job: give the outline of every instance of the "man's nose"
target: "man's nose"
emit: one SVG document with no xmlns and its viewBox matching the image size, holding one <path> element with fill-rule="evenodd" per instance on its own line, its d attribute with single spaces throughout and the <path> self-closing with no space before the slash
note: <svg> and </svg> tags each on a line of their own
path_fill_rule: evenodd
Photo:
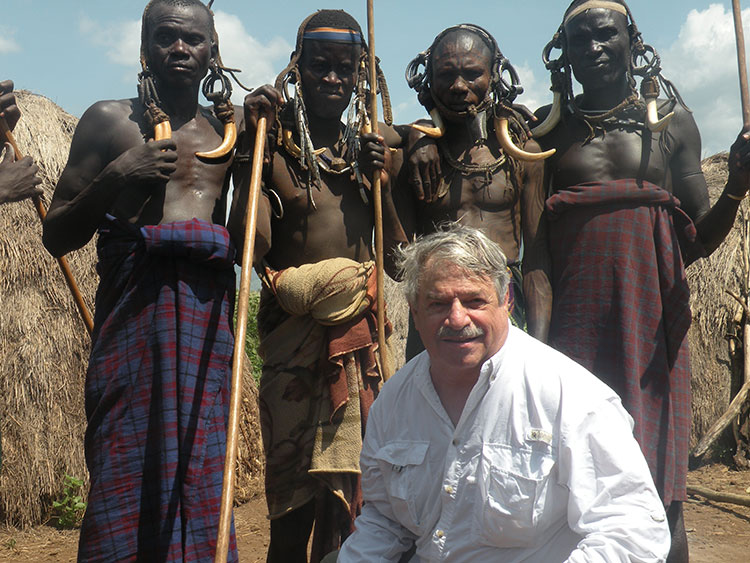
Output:
<svg viewBox="0 0 750 563">
<path fill-rule="evenodd" d="M 187 54 L 187 45 L 182 39 L 178 38 L 174 42 L 172 46 L 172 51 L 179 54 Z"/>
<path fill-rule="evenodd" d="M 333 70 L 331 70 L 323 76 L 323 80 L 328 83 L 335 84 L 339 83 L 340 79 L 337 73 Z"/>
<path fill-rule="evenodd" d="M 467 84 L 463 77 L 459 76 L 455 80 L 451 86 L 451 91 L 460 92 L 464 92 L 468 90 Z"/>
<path fill-rule="evenodd" d="M 467 311 L 466 309 L 459 299 L 455 298 L 451 304 L 447 320 L 451 328 L 458 329 L 463 328 L 468 323 Z"/>
</svg>

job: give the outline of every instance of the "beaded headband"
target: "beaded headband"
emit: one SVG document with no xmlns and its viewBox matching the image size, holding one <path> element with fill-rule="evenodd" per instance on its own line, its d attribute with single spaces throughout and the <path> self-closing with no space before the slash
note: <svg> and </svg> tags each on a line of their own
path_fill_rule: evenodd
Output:
<svg viewBox="0 0 750 563">
<path fill-rule="evenodd" d="M 313 40 L 333 42 L 358 44 L 362 43 L 361 35 L 357 31 L 350 29 L 327 27 L 319 27 L 306 30 L 303 35 L 303 40 Z"/>
</svg>

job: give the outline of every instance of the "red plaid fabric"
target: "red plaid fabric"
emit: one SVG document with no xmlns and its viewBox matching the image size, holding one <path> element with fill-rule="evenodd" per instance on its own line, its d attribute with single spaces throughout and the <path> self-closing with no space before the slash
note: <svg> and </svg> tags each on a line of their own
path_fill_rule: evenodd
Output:
<svg viewBox="0 0 750 563">
<path fill-rule="evenodd" d="M 679 208 L 679 201 L 659 186 L 628 179 L 599 184 L 584 184 L 561 190 L 546 201 L 549 220 L 554 303 L 549 337 L 550 344 L 590 370 L 618 393 L 635 422 L 634 433 L 643 451 L 660 495 L 665 504 L 686 499 L 686 478 L 691 420 L 689 351 L 686 337 L 690 324 L 689 293 L 681 250 L 689 261 L 702 254 L 692 222 Z"/>
<path fill-rule="evenodd" d="M 100 230 L 98 271 L 101 279 L 96 301 L 95 331 L 85 391 L 88 425 L 85 440 L 86 459 L 91 478 L 89 502 L 80 534 L 79 562 L 212 561 L 215 551 L 225 449 L 233 339 L 231 323 L 234 293 L 233 248 L 223 227 L 194 219 L 190 221 L 141 228 L 110 218 Z M 229 561 L 238 561 L 233 531 Z"/>
</svg>

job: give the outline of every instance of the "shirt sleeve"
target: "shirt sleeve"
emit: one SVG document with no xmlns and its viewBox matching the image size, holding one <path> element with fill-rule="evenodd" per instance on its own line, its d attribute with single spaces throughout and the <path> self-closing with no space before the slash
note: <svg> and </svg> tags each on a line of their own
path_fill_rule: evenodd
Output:
<svg viewBox="0 0 750 563">
<path fill-rule="evenodd" d="M 375 455 L 380 449 L 382 442 L 380 438 L 380 428 L 381 412 L 376 400 L 369 413 L 366 433 L 360 460 L 362 475 L 362 488 L 364 503 L 362 511 L 355 521 L 355 531 L 345 540 L 338 557 L 338 563 L 359 563 L 364 561 L 376 563 L 397 563 L 403 553 L 407 551 L 414 542 L 415 536 L 405 528 L 399 524 L 392 510 L 382 472 Z"/>
<path fill-rule="evenodd" d="M 569 488 L 568 521 L 570 528 L 583 537 L 567 560 L 571 563 L 588 562 L 665 562 L 670 546 L 670 534 L 663 505 L 657 493 L 645 459 L 632 433 L 631 420 L 616 397 L 598 402 L 596 410 L 579 415 L 574 426 L 567 429 L 560 453 L 560 483 Z"/>
</svg>

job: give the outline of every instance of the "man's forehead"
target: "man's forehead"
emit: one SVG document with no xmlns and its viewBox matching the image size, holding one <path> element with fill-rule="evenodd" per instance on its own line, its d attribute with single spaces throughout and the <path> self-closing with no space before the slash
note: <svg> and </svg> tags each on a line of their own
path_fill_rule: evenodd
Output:
<svg viewBox="0 0 750 563">
<path fill-rule="evenodd" d="M 206 32 L 210 34 L 212 28 L 210 15 L 206 9 L 198 5 L 180 4 L 156 3 L 148 12 L 146 19 L 149 29 L 154 29 L 160 26 L 175 23 L 188 24 L 195 28 Z"/>
<path fill-rule="evenodd" d="M 478 53 L 482 52 L 490 55 L 490 49 L 484 40 L 475 33 L 467 29 L 457 29 L 446 34 L 435 47 L 436 56 L 440 56 L 449 46 L 454 46 L 461 52 L 469 51 Z"/>
<path fill-rule="evenodd" d="M 607 10 L 622 14 L 622 15 L 627 17 L 628 11 L 624 5 L 610 0 L 587 0 L 574 7 L 569 9 L 566 14 L 563 24 L 565 25 L 580 14 L 589 11 L 587 10 L 598 9 Z"/>
<path fill-rule="evenodd" d="M 589 8 L 584 11 L 578 13 L 572 18 L 567 17 L 564 24 L 565 31 L 574 31 L 580 29 L 596 29 L 608 26 L 614 26 L 620 29 L 627 29 L 628 20 L 628 16 L 619 12 L 603 8 Z"/>
</svg>

